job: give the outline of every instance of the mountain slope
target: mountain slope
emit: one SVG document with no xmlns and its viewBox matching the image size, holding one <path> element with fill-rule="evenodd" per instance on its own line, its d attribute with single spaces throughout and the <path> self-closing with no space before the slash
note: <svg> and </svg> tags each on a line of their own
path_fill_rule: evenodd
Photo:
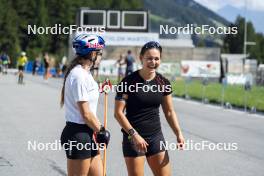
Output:
<svg viewBox="0 0 264 176">
<path fill-rule="evenodd" d="M 145 10 L 149 10 L 151 13 L 151 30 L 154 31 L 158 31 L 159 29 L 159 25 L 162 24 L 167 24 L 177 26 L 183 26 L 187 24 L 196 24 L 199 26 L 205 24 L 212 26 L 217 26 L 222 25 L 227 26 L 229 23 L 226 19 L 222 17 L 210 10 L 196 2 L 192 0 L 154 0 L 156 1 L 150 0 L 144 0 L 144 6 Z"/>
</svg>

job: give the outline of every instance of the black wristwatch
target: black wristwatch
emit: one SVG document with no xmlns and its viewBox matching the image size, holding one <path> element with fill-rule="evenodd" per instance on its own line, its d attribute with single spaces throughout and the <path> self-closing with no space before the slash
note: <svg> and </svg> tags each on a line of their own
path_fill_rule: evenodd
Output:
<svg viewBox="0 0 264 176">
<path fill-rule="evenodd" d="M 133 136 L 133 135 L 137 134 L 136 130 L 132 128 L 133 129 L 129 129 L 128 132 L 129 136 Z"/>
</svg>

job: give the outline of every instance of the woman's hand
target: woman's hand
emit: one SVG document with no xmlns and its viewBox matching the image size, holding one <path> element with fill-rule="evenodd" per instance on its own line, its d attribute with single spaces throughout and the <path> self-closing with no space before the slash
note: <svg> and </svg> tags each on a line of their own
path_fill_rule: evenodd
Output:
<svg viewBox="0 0 264 176">
<path fill-rule="evenodd" d="M 177 148 L 181 150 L 185 149 L 184 148 L 185 140 L 181 132 L 178 136 L 177 134 Z"/>
<path fill-rule="evenodd" d="M 132 141 L 135 146 L 137 151 L 140 152 L 145 153 L 147 152 L 147 148 L 149 144 L 138 134 L 134 134 L 132 137 Z"/>
<path fill-rule="evenodd" d="M 102 144 L 101 143 L 105 144 L 106 148 L 110 140 L 110 133 L 109 131 L 105 129 L 106 128 L 102 126 L 99 132 L 95 132 L 93 136 L 96 143 Z"/>
</svg>

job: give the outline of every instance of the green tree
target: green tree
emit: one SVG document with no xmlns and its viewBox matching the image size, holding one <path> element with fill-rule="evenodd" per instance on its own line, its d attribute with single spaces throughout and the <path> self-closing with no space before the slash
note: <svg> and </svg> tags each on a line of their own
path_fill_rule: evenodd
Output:
<svg viewBox="0 0 264 176">
<path fill-rule="evenodd" d="M 257 59 L 259 63 L 264 63 L 264 38 L 263 34 L 257 33 L 255 36 L 255 40 L 254 40 L 256 43 L 256 45 L 252 46 L 248 46 L 249 48 L 249 52 L 251 53 L 250 57 L 254 59 Z"/>
<path fill-rule="evenodd" d="M 222 52 L 231 53 L 243 53 L 244 51 L 244 37 L 245 25 L 244 27 L 245 22 L 245 18 L 238 16 L 234 24 L 231 24 L 230 27 L 232 27 L 236 26 L 238 30 L 238 34 L 230 34 L 226 35 L 224 39 L 224 43 L 222 48 Z M 264 38 L 262 34 L 258 34 L 256 33 L 253 25 L 252 22 L 247 22 L 247 41 L 254 42 L 257 44 L 255 45 L 247 45 L 247 53 L 250 55 L 249 58 L 256 59 L 261 63 L 264 63 L 264 52 L 263 47 L 264 49 L 263 42 Z"/>
<path fill-rule="evenodd" d="M 34 41 L 35 37 L 34 35 L 29 35 L 28 32 L 28 25 L 34 25 L 36 21 L 36 12 L 37 11 L 33 10 L 37 8 L 37 2 L 34 0 L 19 1 L 13 0 L 13 8 L 16 9 L 16 13 L 19 18 L 18 19 L 18 25 L 17 23 L 18 30 L 19 40 L 21 48 L 24 51 L 26 51 L 30 42 Z"/>
<path fill-rule="evenodd" d="M 232 24 L 228 27 L 232 27 L 231 28 L 236 26 L 238 31 L 238 33 L 236 34 L 229 34 L 225 36 L 224 41 L 223 50 L 228 53 L 243 53 L 244 33 L 244 19 L 242 17 L 238 16 L 234 24 Z"/>
<path fill-rule="evenodd" d="M 0 11 L 0 47 L 1 51 L 6 51 L 14 61 L 22 50 L 27 52 L 30 59 L 32 59 L 42 52 L 47 52 L 60 57 L 68 53 L 68 43 L 69 35 L 61 34 L 32 34 L 28 25 L 39 27 L 44 27 L 53 26 L 56 24 L 61 24 L 61 27 L 67 26 L 75 24 L 77 11 L 82 7 L 88 7 L 96 9 L 137 9 L 142 8 L 142 2 L 139 0 L 98 0 L 48 0 L 26 0 L 22 1 L 14 0 L 1 0 Z"/>
<path fill-rule="evenodd" d="M 16 61 L 16 56 L 20 49 L 19 42 L 18 32 L 17 28 L 18 18 L 15 10 L 12 6 L 12 1 L 4 0 L 2 0 L 0 8 L 0 24 L 1 28 L 0 33 L 0 50 L 6 52 L 10 56 L 12 64 L 14 65 Z"/>
<path fill-rule="evenodd" d="M 33 58 L 37 57 L 40 54 L 46 51 L 49 51 L 50 41 L 50 35 L 46 34 L 36 34 L 38 35 L 31 34 L 33 35 L 29 35 L 31 39 L 28 45 L 27 49 L 28 55 L 32 57 Z M 49 26 L 49 22 L 47 4 L 46 6 L 45 0 L 39 0 L 37 8 L 34 11 L 34 13 L 36 17 L 34 21 L 34 25 L 35 25 L 38 27 L 44 27 Z"/>
<path fill-rule="evenodd" d="M 143 2 L 140 0 L 112 0 L 112 2 L 110 6 L 110 8 L 117 9 L 139 9 L 143 7 Z"/>
</svg>

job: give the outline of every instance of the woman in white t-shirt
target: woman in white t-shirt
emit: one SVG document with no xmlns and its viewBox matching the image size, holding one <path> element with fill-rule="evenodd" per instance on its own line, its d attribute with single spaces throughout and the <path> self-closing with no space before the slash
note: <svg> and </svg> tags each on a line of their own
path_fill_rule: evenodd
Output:
<svg viewBox="0 0 264 176">
<path fill-rule="evenodd" d="M 103 49 L 105 45 L 105 43 L 102 37 L 96 35 L 86 34 L 80 34 L 73 39 L 72 43 L 75 50 L 76 56 L 71 62 L 65 74 L 61 96 L 61 106 L 65 105 L 65 111 L 66 125 L 61 135 L 61 143 L 66 152 L 68 173 L 69 176 L 78 175 L 102 175 L 103 168 L 102 165 L 102 161 L 99 154 L 99 149 L 101 149 L 108 144 L 110 138 L 110 134 L 101 124 L 96 115 L 99 92 L 98 85 L 90 73 L 90 69 L 95 62 L 97 52 Z"/>
</svg>

